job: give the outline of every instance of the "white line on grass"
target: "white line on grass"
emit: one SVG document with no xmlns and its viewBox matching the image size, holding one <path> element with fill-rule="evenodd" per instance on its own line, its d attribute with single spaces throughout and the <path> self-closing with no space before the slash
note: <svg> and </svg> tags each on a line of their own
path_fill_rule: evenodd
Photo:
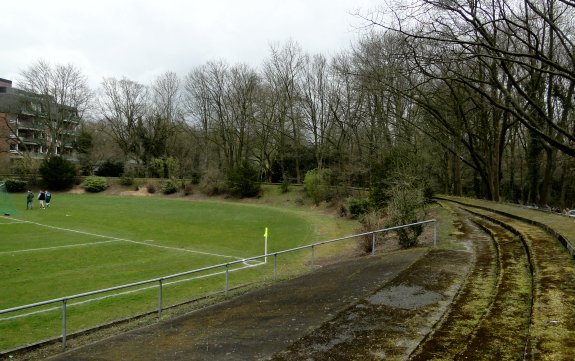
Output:
<svg viewBox="0 0 575 361">
<path fill-rule="evenodd" d="M 98 301 L 109 298 L 121 296 L 131 294 L 142 291 L 159 287 L 156 285 L 152 285 L 131 290 L 112 294 L 95 298 L 88 299 L 84 301 L 72 302 L 67 304 L 67 307 L 80 305 L 93 302 Z M 0 318 L 0 321 L 5 321 L 34 315 L 62 309 L 60 306 L 26 313 L 8 317 Z M 221 272 L 216 272 L 205 275 L 186 278 L 184 279 L 173 281 L 163 283 L 163 286 L 171 285 L 184 282 L 211 277 L 212 276 L 220 275 L 226 273 L 226 271 L 219 271 Z M 227 272 L 233 272 L 248 268 L 256 267 L 265 264 L 261 262 L 255 265 L 250 265 L 245 262 L 246 266 L 230 270 Z"/>
<path fill-rule="evenodd" d="M 105 238 L 109 239 L 113 241 L 122 241 L 136 244 L 145 245 L 150 247 L 154 247 L 179 251 L 207 255 L 233 259 L 240 260 L 245 259 L 241 257 L 212 253 L 192 250 L 183 248 L 166 246 L 137 241 L 103 235 L 88 232 L 65 228 L 48 225 L 30 221 L 14 219 L 22 223 L 27 223 L 37 225 L 43 227 L 64 231 L 72 232 L 101 238 Z"/>
<path fill-rule="evenodd" d="M 97 234 L 88 232 L 64 228 L 48 225 L 30 221 L 15 219 L 18 221 L 24 223 L 32 224 L 37 225 L 43 227 L 59 230 L 77 233 L 102 238 L 104 238 L 116 240 L 122 240 L 122 239 L 114 237 Z"/>
<path fill-rule="evenodd" d="M 241 257 L 225 255 L 213 253 L 198 251 L 175 247 L 159 245 L 157 244 L 152 244 L 144 242 L 125 239 L 119 239 L 126 242 L 132 243 L 154 247 L 167 249 L 195 253 L 199 254 L 215 256 L 240 260 L 245 259 Z"/>
<path fill-rule="evenodd" d="M 7 225 L 20 224 L 27 223 L 24 221 L 10 221 L 12 222 L 0 223 L 0 225 Z"/>
<path fill-rule="evenodd" d="M 75 244 L 58 246 L 48 247 L 29 249 L 18 250 L 12 251 L 4 251 L 0 252 L 0 254 L 5 254 L 20 253 L 27 252 L 40 251 L 57 249 L 64 248 L 77 247 L 86 246 L 97 245 L 107 243 L 115 242 L 119 242 L 120 240 L 115 239 L 117 240 L 111 239 L 113 240 L 95 242 L 91 242 Z"/>
</svg>

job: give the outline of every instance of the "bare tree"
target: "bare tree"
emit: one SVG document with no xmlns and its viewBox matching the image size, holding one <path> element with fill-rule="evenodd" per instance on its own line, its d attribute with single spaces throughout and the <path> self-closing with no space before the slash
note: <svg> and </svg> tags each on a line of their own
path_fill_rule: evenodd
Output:
<svg viewBox="0 0 575 361">
<path fill-rule="evenodd" d="M 260 78 L 255 71 L 246 65 L 238 65 L 231 67 L 221 62 L 212 62 L 197 68 L 188 74 L 185 87 L 186 93 L 186 106 L 192 117 L 195 125 L 199 127 L 202 135 L 206 151 L 205 162 L 205 169 L 209 166 L 209 159 L 215 159 L 208 153 L 213 152 L 216 156 L 218 167 L 224 170 L 232 168 L 249 159 L 254 155 L 254 147 L 251 140 L 255 135 L 256 117 L 258 113 L 258 98 L 260 87 Z"/>
<path fill-rule="evenodd" d="M 222 62 L 209 62 L 204 65 L 192 70 L 186 78 L 185 89 L 186 108 L 191 116 L 194 127 L 199 127 L 206 153 L 203 164 L 204 170 L 213 167 L 220 169 L 228 165 L 233 156 L 228 145 L 233 142 L 233 135 L 229 130 L 230 122 L 230 104 L 227 98 L 229 90 L 229 66 Z"/>
<path fill-rule="evenodd" d="M 211 144 L 210 137 L 210 127 L 212 116 L 212 111 L 211 98 L 209 88 L 209 79 L 207 69 L 207 65 L 202 65 L 190 71 L 185 79 L 184 86 L 184 107 L 188 116 L 188 122 L 189 128 L 192 133 L 198 134 L 201 140 L 203 150 L 200 163 L 202 169 L 208 169 L 210 162 L 212 153 L 210 149 Z"/>
<path fill-rule="evenodd" d="M 93 94 L 88 85 L 87 79 L 78 68 L 70 64 L 66 65 L 59 64 L 54 66 L 43 60 L 39 61 L 20 73 L 19 87 L 29 93 L 24 106 L 34 113 L 34 121 L 45 134 L 44 143 L 48 156 L 62 151 L 61 147 L 73 144 L 75 131 L 90 104 Z"/>
<path fill-rule="evenodd" d="M 143 151 L 140 136 L 141 126 L 145 118 L 149 115 L 150 101 L 148 88 L 142 84 L 124 78 L 120 80 L 113 78 L 107 78 L 102 81 L 101 93 L 99 99 L 99 108 L 101 116 L 106 121 L 107 125 L 106 129 L 110 134 L 128 159 L 133 159 L 139 162 L 145 162 L 146 156 Z"/>
<path fill-rule="evenodd" d="M 539 136 L 547 143 L 571 156 L 575 156 L 573 127 L 568 115 L 573 101 L 573 83 L 575 79 L 575 63 L 571 60 L 575 45 L 572 40 L 574 33 L 570 20 L 575 13 L 575 9 L 572 4 L 557 0 L 542 1 L 528 0 L 522 2 L 495 1 L 490 3 L 454 1 L 447 2 L 429 1 L 418 1 L 418 10 L 429 9 L 428 15 L 421 18 L 418 27 L 393 28 L 413 38 L 424 38 L 436 44 L 444 44 L 458 50 L 460 58 L 466 56 L 475 56 L 487 64 L 496 62 L 496 72 L 492 72 L 489 79 L 481 79 L 457 72 L 448 75 L 471 87 L 487 82 L 504 95 L 496 99 L 484 94 L 494 105 L 509 111 L 530 130 Z M 414 22 L 414 13 L 401 17 L 402 21 Z"/>
<path fill-rule="evenodd" d="M 180 81 L 176 73 L 172 72 L 166 72 L 158 77 L 153 83 L 151 89 L 152 92 L 153 112 L 167 121 L 174 124 L 181 123 L 184 119 L 184 113 Z"/>
<path fill-rule="evenodd" d="M 304 62 L 304 55 L 300 45 L 291 40 L 282 47 L 271 46 L 270 50 L 271 54 L 269 59 L 264 63 L 264 76 L 272 91 L 271 95 L 277 98 L 277 113 L 274 119 L 277 123 L 274 134 L 278 137 L 277 143 L 282 171 L 284 176 L 288 174 L 285 163 L 286 158 L 290 153 L 295 162 L 295 170 L 296 182 L 300 183 L 302 180 L 302 171 L 300 168 L 300 155 L 302 146 L 301 119 L 301 115 L 298 108 L 298 102 L 300 94 L 298 93 L 297 84 L 302 74 Z"/>
<path fill-rule="evenodd" d="M 253 154 L 254 149 L 250 144 L 254 136 L 258 107 L 257 96 L 259 95 L 260 77 L 255 71 L 246 65 L 241 64 L 230 68 L 229 90 L 227 93 L 227 101 L 230 105 L 229 110 L 231 112 L 230 119 L 229 130 L 233 141 L 228 144 L 230 157 L 230 166 L 234 167 L 239 165 L 244 161 L 249 160 Z"/>
<path fill-rule="evenodd" d="M 301 95 L 302 110 L 304 115 L 302 121 L 307 134 L 313 147 L 316 160 L 317 168 L 321 169 L 325 158 L 329 153 L 329 149 L 331 133 L 333 129 L 333 115 L 330 111 L 330 93 L 331 81 L 328 63 L 325 57 L 321 55 L 317 55 L 312 57 L 306 57 L 304 73 L 299 86 Z"/>
<path fill-rule="evenodd" d="M 484 98 L 474 103 L 485 111 L 481 119 L 492 119 L 490 128 L 500 135 L 491 138 L 491 149 L 487 152 L 492 160 L 481 168 L 490 170 L 482 177 L 493 198 L 498 200 L 498 186 L 501 175 L 501 158 L 504 150 L 506 123 L 518 121 L 529 131 L 528 153 L 531 184 L 531 193 L 538 192 L 540 179 L 539 168 L 545 163 L 542 196 L 530 196 L 542 202 L 546 201 L 551 177 L 554 167 L 554 149 L 575 157 L 575 136 L 573 132 L 575 125 L 572 114 L 575 66 L 571 59 L 575 49 L 572 40 L 574 33 L 569 20 L 573 16 L 575 8 L 570 4 L 559 0 L 511 2 L 501 0 L 468 2 L 458 1 L 415 0 L 400 6 L 392 5 L 394 21 L 383 21 L 384 17 L 372 17 L 368 19 L 377 27 L 399 34 L 403 37 L 406 57 L 418 73 L 424 75 L 425 81 L 436 79 L 472 95 L 472 99 Z M 541 162 L 540 153 L 546 148 L 546 162 Z M 473 162 L 476 169 L 484 161 L 478 159 Z M 471 69 L 468 65 L 472 60 L 474 64 Z"/>
<path fill-rule="evenodd" d="M 172 72 L 167 72 L 156 79 L 151 87 L 151 102 L 149 114 L 145 116 L 140 124 L 139 131 L 139 136 L 147 159 L 154 158 L 166 157 L 170 151 L 169 142 L 181 128 L 184 123 L 184 114 L 180 88 L 180 82 L 176 74 Z M 172 155 L 178 155 L 176 152 Z"/>
<path fill-rule="evenodd" d="M 330 111 L 336 128 L 330 142 L 334 147 L 333 151 L 339 163 L 341 173 L 355 180 L 356 184 L 367 185 L 366 176 L 368 168 L 365 162 L 363 141 L 361 127 L 363 115 L 363 94 L 355 68 L 356 64 L 353 54 L 342 53 L 333 59 L 331 67 L 334 74 L 333 87 L 330 97 Z"/>
</svg>

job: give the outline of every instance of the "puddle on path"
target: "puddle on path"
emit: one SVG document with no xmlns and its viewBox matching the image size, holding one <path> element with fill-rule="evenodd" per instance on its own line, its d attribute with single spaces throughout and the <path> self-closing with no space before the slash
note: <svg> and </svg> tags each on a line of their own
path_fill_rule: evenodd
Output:
<svg viewBox="0 0 575 361">
<path fill-rule="evenodd" d="M 383 305 L 398 308 L 412 310 L 432 304 L 442 299 L 442 295 L 419 286 L 398 285 L 400 286 L 388 287 L 368 298 L 368 302 L 374 305 Z"/>
</svg>

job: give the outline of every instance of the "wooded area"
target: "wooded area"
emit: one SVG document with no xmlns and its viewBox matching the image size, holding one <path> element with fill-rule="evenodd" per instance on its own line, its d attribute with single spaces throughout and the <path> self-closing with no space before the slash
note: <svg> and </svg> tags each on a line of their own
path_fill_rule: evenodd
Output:
<svg viewBox="0 0 575 361">
<path fill-rule="evenodd" d="M 575 206 L 575 134 L 574 93 L 575 89 L 574 2 L 568 0 L 480 1 L 450 0 L 415 0 L 409 3 L 395 2 L 363 17 L 368 24 L 350 50 L 331 56 L 306 53 L 295 41 L 272 45 L 260 68 L 214 61 L 192 69 L 183 77 L 168 71 L 148 86 L 125 78 L 105 78 L 96 92 L 85 88 L 86 81 L 79 71 L 71 72 L 77 81 L 56 89 L 77 100 L 91 95 L 91 102 L 81 109 L 85 119 L 80 141 L 81 160 L 87 172 L 103 162 L 121 162 L 128 173 L 191 178 L 216 177 L 247 162 L 259 172 L 261 181 L 302 183 L 307 170 L 330 169 L 333 184 L 369 187 L 375 174 L 385 173 L 395 181 L 418 179 L 440 193 L 571 208 Z M 59 68 L 35 66 L 22 73 L 25 90 L 41 91 L 36 81 Z"/>
</svg>

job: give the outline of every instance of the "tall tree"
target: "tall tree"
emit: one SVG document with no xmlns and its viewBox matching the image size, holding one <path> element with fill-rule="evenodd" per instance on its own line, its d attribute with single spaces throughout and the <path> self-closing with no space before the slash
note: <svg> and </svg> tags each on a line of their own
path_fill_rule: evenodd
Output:
<svg viewBox="0 0 575 361">
<path fill-rule="evenodd" d="M 187 75 L 184 82 L 184 95 L 183 93 L 185 111 L 188 116 L 188 123 L 190 131 L 198 135 L 201 140 L 203 150 L 200 162 L 200 167 L 207 170 L 211 162 L 213 150 L 210 136 L 213 108 L 211 99 L 208 69 L 208 65 L 202 65 L 191 70 Z"/>
<path fill-rule="evenodd" d="M 183 107 L 180 92 L 180 82 L 176 74 L 172 72 L 168 72 L 159 76 L 153 83 L 151 87 L 151 104 L 149 109 L 149 113 L 145 115 L 139 123 L 138 132 L 140 140 L 142 143 L 143 151 L 147 159 L 164 157 L 168 156 L 170 147 L 168 143 L 172 139 L 183 124 L 184 119 L 183 112 Z"/>
<path fill-rule="evenodd" d="M 49 156 L 61 152 L 63 146 L 67 145 L 71 146 L 74 142 L 73 135 L 86 111 L 90 106 L 93 93 L 89 87 L 86 76 L 74 65 L 52 65 L 44 60 L 39 60 L 20 73 L 19 88 L 31 93 L 25 106 L 35 114 L 34 121 L 38 123 L 37 126 L 45 132 L 44 145 Z"/>
<path fill-rule="evenodd" d="M 99 101 L 99 111 L 102 118 L 106 121 L 107 125 L 106 129 L 116 142 L 118 146 L 124 153 L 127 158 L 141 163 L 145 163 L 148 157 L 143 152 L 140 135 L 142 123 L 149 114 L 150 101 L 148 88 L 144 85 L 130 80 L 126 78 L 120 80 L 113 78 L 105 78 L 102 83 Z"/>
<path fill-rule="evenodd" d="M 253 156 L 254 147 L 250 144 L 254 135 L 256 120 L 255 120 L 258 115 L 258 107 L 257 96 L 259 95 L 260 79 L 259 75 L 247 65 L 241 64 L 230 68 L 229 90 L 227 94 L 227 100 L 230 104 L 231 120 L 230 129 L 233 141 L 229 144 L 231 157 L 231 167 L 236 167 L 249 160 Z"/>
<path fill-rule="evenodd" d="M 299 85 L 301 96 L 301 107 L 303 111 L 302 123 L 314 150 L 315 159 L 317 168 L 321 169 L 324 164 L 324 160 L 329 153 L 329 148 L 333 127 L 333 115 L 330 111 L 330 102 L 331 82 L 329 66 L 325 57 L 321 55 L 316 55 L 312 57 L 306 57 L 304 68 L 304 73 Z"/>
<path fill-rule="evenodd" d="M 574 8 L 569 4 L 558 0 L 511 2 L 501 0 L 468 2 L 463 0 L 448 1 L 414 0 L 407 6 L 393 7 L 396 23 L 381 22 L 376 18 L 370 18 L 374 25 L 404 36 L 408 57 L 426 77 L 459 84 L 485 100 L 477 103 L 483 109 L 491 108 L 484 117 L 493 119 L 491 125 L 500 135 L 492 140 L 490 152 L 493 166 L 484 167 L 491 170 L 482 176 L 491 198 L 498 199 L 498 184 L 502 174 L 493 167 L 501 168 L 506 126 L 501 122 L 518 121 L 530 131 L 528 163 L 531 194 L 539 191 L 541 152 L 546 149 L 546 168 L 544 172 L 542 196 L 532 195 L 531 199 L 546 200 L 554 166 L 554 148 L 571 156 L 575 156 L 572 110 L 573 86 L 575 71 L 575 63 L 571 59 L 574 49 L 572 40 L 573 32 L 567 21 L 574 13 Z M 476 64 L 472 69 L 462 65 L 472 60 Z M 422 46 L 436 51 L 421 51 Z"/>
<path fill-rule="evenodd" d="M 432 46 L 443 48 L 450 47 L 457 56 L 453 63 L 465 58 L 474 58 L 490 67 L 492 63 L 495 67 L 490 70 L 489 79 L 478 77 L 478 73 L 462 73 L 456 70 L 446 75 L 483 95 L 494 106 L 508 112 L 544 142 L 571 156 L 575 156 L 575 135 L 573 131 L 573 117 L 556 116 L 560 113 L 572 113 L 572 107 L 559 109 L 559 99 L 567 99 L 567 104 L 572 104 L 573 92 L 572 84 L 575 80 L 575 63 L 571 55 L 575 53 L 574 32 L 569 23 L 575 13 L 575 7 L 569 2 L 558 0 L 526 0 L 519 2 L 501 0 L 489 1 L 463 1 L 413 0 L 408 6 L 394 7 L 395 23 L 385 23 L 374 17 L 369 19 L 374 25 L 402 34 L 413 42 L 424 39 Z M 487 84 L 497 91 L 482 92 L 482 88 Z M 542 80 L 541 87 L 534 87 L 534 79 Z"/>
<path fill-rule="evenodd" d="M 294 169 L 296 182 L 302 182 L 301 155 L 302 150 L 301 115 L 298 108 L 299 93 L 297 85 L 302 73 L 305 58 L 301 46 L 295 42 L 290 41 L 282 46 L 270 46 L 270 57 L 264 64 L 264 73 L 266 81 L 272 90 L 271 95 L 277 98 L 277 113 L 275 117 L 276 125 L 274 135 L 278 137 L 277 144 L 283 176 L 289 174 L 286 165 L 286 157 L 291 156 L 295 164 Z"/>
</svg>

